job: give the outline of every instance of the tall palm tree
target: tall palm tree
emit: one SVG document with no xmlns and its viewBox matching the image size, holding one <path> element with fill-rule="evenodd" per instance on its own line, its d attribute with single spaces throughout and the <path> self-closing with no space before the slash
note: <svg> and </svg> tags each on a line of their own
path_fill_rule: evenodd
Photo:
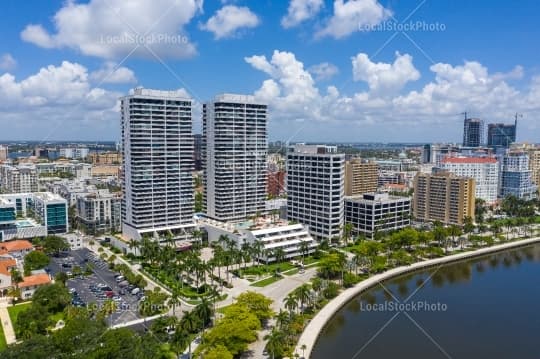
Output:
<svg viewBox="0 0 540 359">
<path fill-rule="evenodd" d="M 290 318 L 289 313 L 280 309 L 278 313 L 277 313 L 275 317 L 277 326 L 280 330 L 284 330 L 287 325 L 289 324 L 290 320 Z"/>
<path fill-rule="evenodd" d="M 210 323 L 213 314 L 213 310 L 211 304 L 208 300 L 206 296 L 201 298 L 201 303 L 196 306 L 193 311 L 196 316 L 201 320 L 203 328 Z"/>
<path fill-rule="evenodd" d="M 300 303 L 301 309 L 302 311 L 306 308 L 303 306 L 311 300 L 311 291 L 309 285 L 305 284 L 301 285 L 301 286 L 294 290 L 293 294 L 297 299 Z"/>
<path fill-rule="evenodd" d="M 302 255 L 302 263 L 304 263 L 305 257 L 309 250 L 309 245 L 307 241 L 302 241 L 299 246 L 300 251 Z"/>
<path fill-rule="evenodd" d="M 298 306 L 297 299 L 297 298 L 293 293 L 289 293 L 285 299 L 284 297 L 284 305 L 287 310 L 289 310 L 289 313 L 292 318 L 292 315 L 295 311 Z"/>
<path fill-rule="evenodd" d="M 173 289 L 169 301 L 169 305 L 171 305 L 173 310 L 173 315 L 176 316 L 176 307 L 180 304 L 181 304 L 180 298 L 180 294 L 177 289 Z"/>
<path fill-rule="evenodd" d="M 184 348 L 188 346 L 191 348 L 191 338 L 188 332 L 187 332 L 178 324 L 175 328 L 175 332 L 169 340 L 171 345 L 171 349 L 176 353 L 177 357 L 180 357 Z M 191 357 L 191 349 L 189 352 L 189 357 Z"/>
<path fill-rule="evenodd" d="M 273 359 L 277 356 L 281 357 L 282 353 L 284 352 L 285 342 L 285 337 L 284 333 L 280 331 L 275 328 L 273 328 L 271 332 L 264 337 L 265 340 L 267 340 L 266 349 L 272 356 Z"/>
<path fill-rule="evenodd" d="M 188 333 L 194 333 L 198 331 L 197 324 L 197 318 L 193 312 L 190 312 L 184 311 L 184 315 L 180 322 L 180 328 L 184 330 Z M 188 345 L 189 353 L 188 358 L 192 358 L 191 345 L 191 340 L 190 340 Z"/>
</svg>

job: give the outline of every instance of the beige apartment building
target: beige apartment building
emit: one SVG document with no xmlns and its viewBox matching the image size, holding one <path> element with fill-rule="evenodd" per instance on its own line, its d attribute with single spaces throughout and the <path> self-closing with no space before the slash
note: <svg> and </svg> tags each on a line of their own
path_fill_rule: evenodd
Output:
<svg viewBox="0 0 540 359">
<path fill-rule="evenodd" d="M 88 155 L 88 157 L 93 165 L 120 165 L 122 162 L 122 157 L 121 153 L 117 152 L 105 152 L 99 153 L 93 152 Z"/>
<path fill-rule="evenodd" d="M 531 174 L 531 178 L 534 183 L 538 185 L 540 185 L 540 148 L 536 148 L 528 150 L 529 158 L 529 168 L 532 172 Z"/>
<path fill-rule="evenodd" d="M 475 180 L 471 178 L 458 176 L 449 172 L 440 172 L 436 174 L 430 174 L 418 173 L 414 181 L 413 214 L 416 220 L 423 221 L 439 221 L 445 224 L 463 225 L 467 216 L 474 219 L 475 213 Z"/>
<path fill-rule="evenodd" d="M 358 159 L 354 159 L 345 162 L 345 196 L 357 196 L 366 193 L 376 192 L 378 184 L 378 166 L 375 162 Z"/>
</svg>

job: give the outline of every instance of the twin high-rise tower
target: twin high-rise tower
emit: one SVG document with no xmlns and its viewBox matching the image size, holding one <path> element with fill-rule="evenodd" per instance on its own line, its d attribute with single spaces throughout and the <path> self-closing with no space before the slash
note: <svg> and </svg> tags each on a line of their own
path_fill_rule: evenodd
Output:
<svg viewBox="0 0 540 359">
<path fill-rule="evenodd" d="M 123 235 L 129 239 L 140 239 L 143 235 L 170 234 L 179 238 L 193 227 L 193 163 L 192 101 L 179 92 L 138 88 L 121 100 L 122 143 L 124 156 L 123 163 Z M 212 101 L 203 106 L 203 118 L 202 159 L 204 171 L 205 207 L 208 216 L 219 220 L 239 221 L 264 211 L 266 194 L 267 106 L 256 102 L 252 96 L 226 94 L 218 96 Z"/>
<path fill-rule="evenodd" d="M 267 106 L 256 102 L 252 96 L 226 94 L 217 96 L 213 101 L 206 103 L 203 107 L 203 146 L 204 194 L 205 212 L 209 217 L 223 221 L 239 221 L 263 212 L 265 208 L 267 173 L 266 169 L 267 151 Z"/>
</svg>

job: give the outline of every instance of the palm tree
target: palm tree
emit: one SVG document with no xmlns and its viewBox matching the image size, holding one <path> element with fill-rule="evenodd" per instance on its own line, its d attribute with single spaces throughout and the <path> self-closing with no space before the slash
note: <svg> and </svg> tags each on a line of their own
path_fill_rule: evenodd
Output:
<svg viewBox="0 0 540 359">
<path fill-rule="evenodd" d="M 300 301 L 302 311 L 305 309 L 304 304 L 308 303 L 311 299 L 311 291 L 309 285 L 305 284 L 302 285 L 293 291 L 294 294 L 298 301 Z"/>
<path fill-rule="evenodd" d="M 208 297 L 202 297 L 201 299 L 201 303 L 196 306 L 193 311 L 198 318 L 202 321 L 203 328 L 210 323 L 213 314 L 213 310 L 210 303 L 207 298 Z"/>
<path fill-rule="evenodd" d="M 171 294 L 172 294 L 169 300 L 169 305 L 171 305 L 173 310 L 173 315 L 176 316 L 176 307 L 180 304 L 181 304 L 179 291 L 175 289 L 174 288 Z"/>
<path fill-rule="evenodd" d="M 305 351 L 307 348 L 308 347 L 304 344 L 302 344 L 300 348 L 301 349 L 303 354 L 302 355 L 303 358 L 305 358 Z"/>
<path fill-rule="evenodd" d="M 290 318 L 289 314 L 281 309 L 280 309 L 278 313 L 275 318 L 276 318 L 276 323 L 279 329 L 284 330 L 285 326 L 286 327 L 290 320 Z"/>
<path fill-rule="evenodd" d="M 263 338 L 267 340 L 266 349 L 267 351 L 272 354 L 272 359 L 275 359 L 276 355 L 280 357 L 284 350 L 285 344 L 285 335 L 280 331 L 275 328 L 273 328 L 271 332 Z"/>
<path fill-rule="evenodd" d="M 299 246 L 300 251 L 302 255 L 302 263 L 304 263 L 305 255 L 308 253 L 309 249 L 309 245 L 307 241 L 302 241 Z"/>
<path fill-rule="evenodd" d="M 298 305 L 297 301 L 297 297 L 292 293 L 289 293 L 285 299 L 284 298 L 284 302 L 285 308 L 289 310 L 289 313 L 292 318 L 292 315 L 296 309 Z"/>
<path fill-rule="evenodd" d="M 281 248 L 276 248 L 274 252 L 275 257 L 277 262 L 280 263 L 285 260 L 285 251 Z"/>
<path fill-rule="evenodd" d="M 184 311 L 184 315 L 180 322 L 180 328 L 184 330 L 188 333 L 195 333 L 197 330 L 197 319 L 194 313 L 190 312 Z M 192 358 L 191 345 L 191 340 L 189 340 L 189 353 L 188 358 Z"/>
<path fill-rule="evenodd" d="M 189 333 L 184 330 L 178 324 L 175 328 L 175 332 L 169 340 L 173 351 L 176 353 L 177 357 L 181 355 L 183 348 L 188 346 L 191 348 L 191 339 Z M 189 356 L 191 357 L 191 349 Z"/>
<path fill-rule="evenodd" d="M 352 223 L 351 223 L 348 222 L 343 225 L 343 238 L 345 242 L 345 244 L 348 244 L 350 240 L 353 228 L 354 228 Z"/>
</svg>

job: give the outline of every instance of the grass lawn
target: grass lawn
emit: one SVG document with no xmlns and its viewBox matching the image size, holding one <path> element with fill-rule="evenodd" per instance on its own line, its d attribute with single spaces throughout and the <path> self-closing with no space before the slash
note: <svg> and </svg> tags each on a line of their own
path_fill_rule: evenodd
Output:
<svg viewBox="0 0 540 359">
<path fill-rule="evenodd" d="M 274 276 L 267 278 L 257 282 L 250 284 L 251 286 L 258 287 L 264 287 L 271 284 L 276 282 L 282 279 L 282 277 L 280 276 Z"/>
<path fill-rule="evenodd" d="M 278 263 L 272 263 L 267 265 L 265 264 L 261 264 L 243 269 L 243 268 L 233 271 L 241 276 L 250 275 L 258 275 L 271 274 L 276 272 L 277 269 L 280 273 L 281 272 L 295 268 L 295 266 L 289 262 L 282 262 Z"/>
<path fill-rule="evenodd" d="M 0 327 L 0 352 L 4 350 L 7 346 L 3 330 L 3 326 L 1 324 Z"/>
<path fill-rule="evenodd" d="M 21 312 L 29 308 L 31 304 L 31 302 L 26 302 L 24 303 L 18 304 L 14 306 L 11 306 L 7 308 L 14 330 L 16 331 L 16 329 L 17 315 Z"/>
<path fill-rule="evenodd" d="M 296 268 L 295 269 L 288 271 L 282 274 L 289 276 L 296 274 L 300 271 L 298 270 L 300 269 Z"/>
</svg>

